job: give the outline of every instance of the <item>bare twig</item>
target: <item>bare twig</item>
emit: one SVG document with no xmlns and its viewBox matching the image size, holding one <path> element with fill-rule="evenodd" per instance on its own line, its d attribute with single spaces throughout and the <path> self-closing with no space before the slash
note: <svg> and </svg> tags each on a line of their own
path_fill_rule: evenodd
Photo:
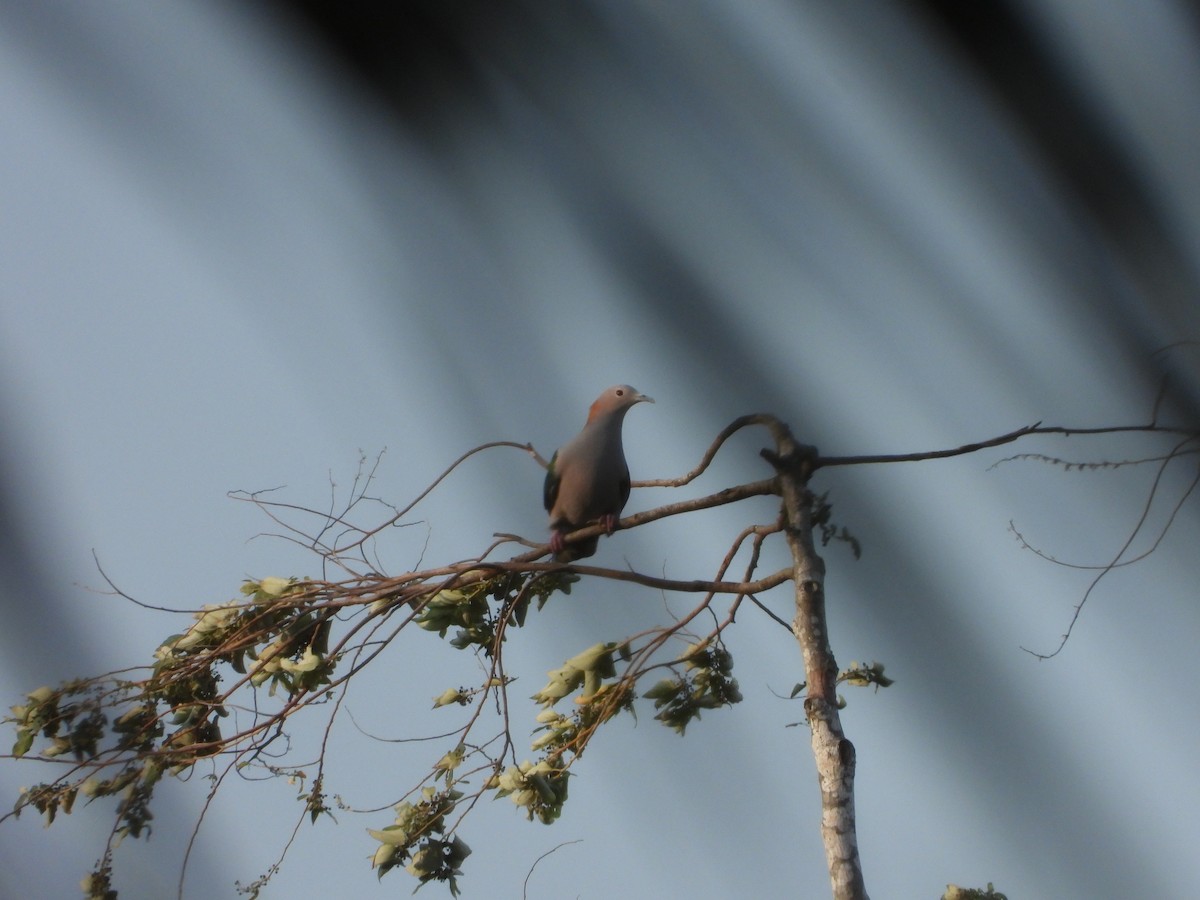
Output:
<svg viewBox="0 0 1200 900">
<path fill-rule="evenodd" d="M 1196 440 L 1196 436 L 1189 436 L 1178 443 L 1160 464 L 1138 519 L 1125 541 L 1109 563 L 1103 566 L 1090 583 L 1074 610 L 1067 627 L 1055 649 L 1047 653 L 1039 653 L 1023 647 L 1021 648 L 1040 660 L 1052 659 L 1063 650 L 1070 638 L 1085 606 L 1096 588 L 1109 573 L 1125 564 L 1123 558 L 1145 526 L 1167 468 L 1184 446 Z M 1200 483 L 1200 468 L 1196 475 L 1176 503 L 1165 525 L 1161 530 L 1150 551 L 1128 561 L 1132 562 L 1142 558 L 1158 546 L 1183 505 Z"/>
<path fill-rule="evenodd" d="M 950 449 L 898 454 L 866 455 L 837 457 L 820 457 L 813 462 L 814 468 L 904 462 L 916 462 L 947 458 L 974 453 L 984 449 L 1004 445 L 1032 435 L 1098 435 L 1128 433 L 1161 433 L 1173 435 L 1187 435 L 1192 433 L 1184 429 L 1161 426 L 1155 424 L 1085 428 L 1057 426 L 1044 426 L 1039 422 L 1000 436 Z"/>
<path fill-rule="evenodd" d="M 539 856 L 530 867 L 523 884 L 523 898 L 528 898 L 528 886 L 534 870 L 540 862 L 563 847 L 583 842 L 580 838 L 575 840 L 562 842 Z"/>
</svg>

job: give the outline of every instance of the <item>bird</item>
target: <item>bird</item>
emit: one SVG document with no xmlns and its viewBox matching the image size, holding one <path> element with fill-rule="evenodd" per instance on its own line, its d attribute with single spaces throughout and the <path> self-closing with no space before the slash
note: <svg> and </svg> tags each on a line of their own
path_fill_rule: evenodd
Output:
<svg viewBox="0 0 1200 900">
<path fill-rule="evenodd" d="M 597 549 L 599 537 L 595 536 L 566 547 L 564 540 L 566 534 L 593 522 L 602 524 L 607 534 L 612 534 L 630 493 L 630 477 L 622 446 L 622 424 L 628 410 L 638 403 L 655 401 L 626 384 L 609 387 L 591 404 L 586 422 L 581 432 L 557 451 L 550 460 L 544 484 L 543 498 L 551 532 L 550 548 L 557 561 L 566 562 L 593 555 Z"/>
</svg>

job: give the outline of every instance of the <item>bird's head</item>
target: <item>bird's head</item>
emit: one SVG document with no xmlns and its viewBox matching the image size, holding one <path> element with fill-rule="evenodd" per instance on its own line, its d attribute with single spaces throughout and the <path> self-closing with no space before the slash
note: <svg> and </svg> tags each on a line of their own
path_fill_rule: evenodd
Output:
<svg viewBox="0 0 1200 900">
<path fill-rule="evenodd" d="M 640 402 L 654 403 L 653 398 L 640 393 L 630 385 L 625 384 L 614 386 L 607 389 L 594 401 L 590 408 L 587 421 L 591 422 L 598 417 L 618 412 L 623 412 Z"/>
</svg>

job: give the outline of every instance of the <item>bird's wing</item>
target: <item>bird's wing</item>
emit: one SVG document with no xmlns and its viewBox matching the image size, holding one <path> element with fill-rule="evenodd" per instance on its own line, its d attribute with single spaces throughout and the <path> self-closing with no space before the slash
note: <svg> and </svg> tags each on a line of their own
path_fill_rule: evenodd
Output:
<svg viewBox="0 0 1200 900">
<path fill-rule="evenodd" d="M 544 483 L 543 496 L 544 507 L 548 513 L 552 510 L 557 499 L 560 483 L 560 477 L 557 471 L 556 465 L 558 458 L 557 450 L 549 462 Z"/>
</svg>

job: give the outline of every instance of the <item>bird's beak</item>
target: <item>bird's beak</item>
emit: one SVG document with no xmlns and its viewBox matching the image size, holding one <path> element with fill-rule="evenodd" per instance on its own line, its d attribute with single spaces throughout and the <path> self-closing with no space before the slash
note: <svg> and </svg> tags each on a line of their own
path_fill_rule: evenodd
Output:
<svg viewBox="0 0 1200 900">
<path fill-rule="evenodd" d="M 646 402 L 653 403 L 655 402 L 653 398 L 643 394 L 638 394 L 636 402 Z"/>
</svg>

